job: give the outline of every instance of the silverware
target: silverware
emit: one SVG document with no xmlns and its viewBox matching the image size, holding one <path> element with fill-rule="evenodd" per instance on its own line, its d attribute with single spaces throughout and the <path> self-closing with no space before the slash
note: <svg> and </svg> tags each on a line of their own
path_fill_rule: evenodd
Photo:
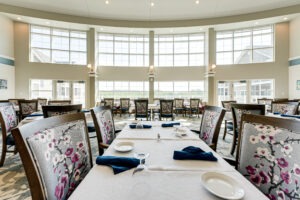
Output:
<svg viewBox="0 0 300 200">
<path fill-rule="evenodd" d="M 140 172 L 144 170 L 144 168 L 135 168 L 132 174 L 132 177 L 135 173 Z"/>
</svg>

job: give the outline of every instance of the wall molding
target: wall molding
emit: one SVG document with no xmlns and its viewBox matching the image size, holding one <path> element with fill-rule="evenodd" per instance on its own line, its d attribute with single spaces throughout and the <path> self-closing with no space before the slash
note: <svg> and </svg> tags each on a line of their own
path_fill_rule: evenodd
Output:
<svg viewBox="0 0 300 200">
<path fill-rule="evenodd" d="M 9 57 L 1 55 L 0 56 L 0 64 L 8 65 L 11 66 L 15 66 L 15 63 L 14 58 Z"/>
</svg>

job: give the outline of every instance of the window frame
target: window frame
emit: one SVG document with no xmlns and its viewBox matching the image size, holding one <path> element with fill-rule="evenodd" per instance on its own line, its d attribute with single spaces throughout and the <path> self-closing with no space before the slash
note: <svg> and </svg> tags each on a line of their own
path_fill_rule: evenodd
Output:
<svg viewBox="0 0 300 200">
<path fill-rule="evenodd" d="M 86 66 L 88 61 L 88 53 L 87 48 L 88 42 L 87 44 L 88 38 L 88 34 L 86 30 L 70 29 L 63 28 L 57 27 L 44 26 L 42 25 L 30 24 L 29 33 L 29 62 L 36 63 L 47 63 L 63 65 L 71 65 L 82 66 Z M 49 36 L 50 38 L 50 47 L 48 48 L 36 47 L 32 47 L 32 34 L 40 35 L 45 36 Z M 33 61 L 32 56 L 32 49 L 50 50 L 49 62 L 47 62 Z M 68 38 L 69 43 L 68 48 L 68 50 L 53 48 L 52 40 L 53 42 L 53 37 Z M 53 61 L 53 51 L 57 51 L 68 52 L 69 56 L 69 60 L 68 63 L 61 63 L 59 62 L 57 63 Z M 80 39 L 85 40 L 85 47 L 86 47 L 84 51 L 76 50 L 71 50 L 71 40 L 74 39 Z M 71 62 L 71 54 L 74 53 L 84 53 L 85 55 L 85 63 L 80 64 Z M 49 34 L 32 32 L 32 27 L 48 28 L 49 30 Z M 58 35 L 53 34 L 54 29 L 55 30 L 59 30 L 66 31 L 68 32 L 68 36 Z M 77 37 L 71 36 L 72 31 L 73 32 L 85 33 L 85 38 L 81 37 Z"/>
<path fill-rule="evenodd" d="M 234 65 L 249 64 L 270 63 L 275 62 L 275 37 L 274 24 L 268 24 L 270 25 L 266 25 L 251 27 L 247 27 L 238 29 L 224 30 L 216 31 L 215 40 L 215 45 L 216 53 L 215 51 L 216 60 L 216 64 L 219 65 Z M 243 49 L 243 48 L 239 49 L 235 49 L 235 39 L 249 37 L 247 36 L 242 36 L 244 35 L 236 36 L 235 35 L 236 33 L 245 31 L 246 30 L 252 31 L 251 32 L 249 36 L 250 36 L 250 42 L 251 48 L 247 48 Z M 262 61 L 258 62 L 254 62 L 254 51 L 260 49 L 272 49 L 272 60 L 270 61 L 266 61 L 262 62 Z M 272 43 L 270 47 L 254 47 L 254 36 L 258 36 L 269 35 L 271 34 L 272 39 Z M 240 63 L 235 63 L 235 53 L 244 51 L 246 50 L 251 52 L 251 58 L 250 62 Z M 218 40 L 224 40 L 226 39 L 231 39 L 231 44 L 232 50 L 226 50 L 218 51 Z M 218 60 L 218 53 L 231 53 L 231 63 L 219 63 Z M 254 34 L 254 31 L 260 30 L 264 29 L 269 29 L 272 30 L 268 33 L 266 33 Z M 231 33 L 232 37 L 228 37 L 218 38 L 218 33 Z"/>
</svg>

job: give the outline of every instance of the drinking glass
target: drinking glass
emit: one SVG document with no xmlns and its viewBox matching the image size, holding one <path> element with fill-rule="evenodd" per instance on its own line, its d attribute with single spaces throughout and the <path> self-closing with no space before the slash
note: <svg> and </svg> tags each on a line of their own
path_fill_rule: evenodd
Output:
<svg viewBox="0 0 300 200">
<path fill-rule="evenodd" d="M 140 163 L 137 167 L 139 169 L 143 169 L 147 166 L 145 166 L 145 161 L 146 159 L 149 155 L 149 153 L 134 153 L 134 157 L 138 159 L 139 159 Z"/>
</svg>

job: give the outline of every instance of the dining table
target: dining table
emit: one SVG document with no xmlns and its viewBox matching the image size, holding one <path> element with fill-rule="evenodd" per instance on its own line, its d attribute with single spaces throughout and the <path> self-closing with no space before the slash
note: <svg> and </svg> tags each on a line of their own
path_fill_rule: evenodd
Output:
<svg viewBox="0 0 300 200">
<path fill-rule="evenodd" d="M 180 200 L 184 199 L 195 200 L 217 200 L 221 197 L 226 198 L 234 193 L 238 192 L 241 198 L 247 200 L 252 200 L 256 199 L 263 200 L 268 198 L 262 193 L 241 174 L 230 165 L 217 153 L 212 150 L 205 142 L 201 140 L 197 134 L 192 132 L 187 128 L 180 125 L 165 127 L 161 126 L 165 123 L 174 123 L 172 122 L 152 121 L 142 122 L 152 128 L 133 129 L 127 124 L 110 145 L 108 149 L 104 152 L 103 156 L 111 156 L 132 158 L 138 153 L 144 153 L 149 155 L 144 161 L 146 168 L 140 172 L 134 173 L 134 168 L 115 175 L 111 167 L 109 166 L 95 164 L 83 180 L 72 194 L 69 199 L 74 200 L 88 199 L 115 200 Z M 185 148 L 192 147 L 199 148 L 205 152 L 211 152 L 218 161 L 192 160 L 181 160 L 173 159 L 174 151 L 180 151 Z M 126 152 L 120 151 L 116 147 L 125 142 L 130 142 L 132 145 L 132 149 Z M 207 179 L 204 177 L 212 177 Z"/>
</svg>

